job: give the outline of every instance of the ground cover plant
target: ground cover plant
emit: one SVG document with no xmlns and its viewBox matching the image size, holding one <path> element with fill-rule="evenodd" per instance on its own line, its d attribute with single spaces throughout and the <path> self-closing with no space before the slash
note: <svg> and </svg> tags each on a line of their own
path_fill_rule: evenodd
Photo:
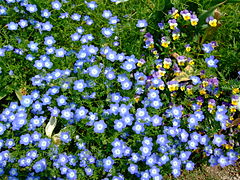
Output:
<svg viewBox="0 0 240 180">
<path fill-rule="evenodd" d="M 170 1 L 139 1 L 134 10 L 126 8 L 134 2 L 116 0 L 108 1 L 35 1 L 7 0 L 0 1 L 1 29 L 0 63 L 2 72 L 1 87 L 6 89 L 1 91 L 4 102 L 0 117 L 0 175 L 5 179 L 112 179 L 116 180 L 127 179 L 161 179 L 170 173 L 175 178 L 180 176 L 182 170 L 192 171 L 196 166 L 206 163 L 211 166 L 219 165 L 223 167 L 235 164 L 239 157 L 239 88 L 237 79 L 226 87 L 226 78 L 218 69 L 222 57 L 220 53 L 222 47 L 216 40 L 207 38 L 206 34 L 218 26 L 220 22 L 213 10 L 226 2 L 219 2 L 207 12 L 201 12 L 197 9 L 188 9 Z M 147 12 L 137 14 L 136 9 L 149 4 Z M 13 92 L 20 89 L 16 93 L 19 97 L 12 98 Z M 150 8 L 156 8 L 156 15 Z M 162 18 L 156 22 L 156 17 Z M 10 102 L 7 98 L 11 94 Z M 237 66 L 233 71 L 238 71 Z"/>
</svg>

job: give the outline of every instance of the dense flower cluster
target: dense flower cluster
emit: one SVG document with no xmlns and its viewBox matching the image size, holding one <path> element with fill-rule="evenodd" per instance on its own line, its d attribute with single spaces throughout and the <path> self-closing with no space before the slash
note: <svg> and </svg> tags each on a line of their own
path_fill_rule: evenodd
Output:
<svg viewBox="0 0 240 180">
<path fill-rule="evenodd" d="M 54 13 L 58 13 L 67 1 L 53 1 L 50 5 L 52 9 L 41 9 L 36 5 L 20 0 L 6 0 L 7 6 L 0 6 L 0 15 L 6 15 L 8 5 L 11 9 L 13 3 L 18 3 L 24 12 L 33 14 L 39 11 L 44 22 L 28 19 L 22 19 L 17 22 L 9 22 L 6 26 L 9 31 L 16 31 L 30 26 L 44 36 L 41 42 L 30 41 L 24 49 L 17 49 L 10 45 L 0 48 L 0 57 L 12 52 L 24 56 L 26 60 L 33 62 L 33 67 L 41 71 L 30 80 L 35 89 L 27 95 L 22 96 L 20 103 L 12 102 L 0 113 L 0 175 L 13 179 L 21 178 L 30 179 L 41 179 L 47 177 L 52 177 L 56 179 L 110 179 L 117 180 L 138 178 L 142 180 L 155 179 L 162 179 L 166 173 L 171 173 L 175 177 L 180 176 L 182 168 L 191 171 L 201 161 L 195 157 L 200 154 L 212 166 L 219 165 L 223 167 L 234 164 L 238 160 L 239 153 L 233 149 L 238 144 L 226 133 L 229 128 L 235 133 L 239 133 L 239 127 L 233 126 L 239 100 L 239 88 L 233 89 L 232 97 L 227 96 L 222 89 L 218 77 L 208 76 L 205 71 L 195 71 L 198 64 L 204 64 L 205 68 L 212 67 L 217 68 L 218 60 L 211 54 L 217 46 L 217 42 L 210 42 L 199 49 L 195 48 L 195 44 L 187 44 L 183 39 L 182 26 L 196 27 L 199 19 L 196 14 L 185 9 L 179 13 L 175 8 L 169 11 L 170 18 L 158 24 L 159 28 L 162 32 L 160 40 L 156 39 L 149 33 L 144 34 L 145 48 L 150 49 L 154 56 L 139 59 L 133 55 L 127 55 L 118 48 L 118 37 L 113 37 L 120 19 L 110 10 L 101 11 L 102 18 L 108 22 L 108 26 L 104 26 L 101 30 L 98 37 L 94 37 L 85 27 L 94 25 L 94 19 L 88 15 L 64 12 L 57 18 L 76 21 L 77 26 L 74 33 L 69 35 L 69 40 L 73 43 L 77 42 L 81 44 L 73 49 L 58 44 L 59 38 L 46 32 L 53 32 L 55 27 L 50 18 Z M 54 64 L 60 63 L 69 57 L 75 62 L 65 69 L 54 69 Z M 148 25 L 147 20 L 139 20 L 135 26 L 142 32 Z M 98 4 L 93 1 L 89 2 L 85 1 L 85 5 L 90 12 L 98 8 Z M 115 43 L 98 45 L 93 42 L 98 38 L 102 38 Z M 211 26 L 215 27 L 216 21 L 210 17 L 206 21 Z M 190 53 L 194 51 L 201 51 L 204 55 L 200 57 Z M 79 22 L 83 22 L 84 26 L 79 26 Z"/>
</svg>

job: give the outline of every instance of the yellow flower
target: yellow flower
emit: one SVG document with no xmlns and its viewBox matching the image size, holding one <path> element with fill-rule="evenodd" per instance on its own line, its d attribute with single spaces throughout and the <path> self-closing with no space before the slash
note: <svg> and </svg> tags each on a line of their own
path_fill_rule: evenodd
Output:
<svg viewBox="0 0 240 180">
<path fill-rule="evenodd" d="M 191 25 L 194 26 L 196 26 L 198 23 L 198 21 L 191 21 Z"/>
<path fill-rule="evenodd" d="M 234 100 L 233 101 L 232 99 L 231 104 L 236 106 L 238 103 L 238 101 Z"/>
<path fill-rule="evenodd" d="M 143 63 L 142 62 L 138 62 L 137 65 L 138 67 L 142 67 Z"/>
<path fill-rule="evenodd" d="M 190 60 L 189 63 L 190 65 L 194 65 L 196 63 L 192 60 Z"/>
<path fill-rule="evenodd" d="M 203 81 L 202 83 L 203 87 L 207 87 L 208 86 L 208 82 L 207 81 Z"/>
<path fill-rule="evenodd" d="M 202 95 L 205 95 L 206 93 L 206 89 L 202 89 L 198 92 Z"/>
<path fill-rule="evenodd" d="M 175 40 L 179 39 L 180 35 L 178 34 L 173 34 L 172 36 L 174 41 Z"/>
<path fill-rule="evenodd" d="M 233 149 L 233 146 L 229 144 L 226 144 L 224 145 L 227 150 L 229 149 Z"/>
<path fill-rule="evenodd" d="M 169 69 L 170 68 L 170 64 L 166 63 L 165 62 L 163 67 L 166 69 Z"/>
<path fill-rule="evenodd" d="M 180 88 L 182 92 L 183 91 L 186 89 L 185 86 L 181 86 Z"/>
<path fill-rule="evenodd" d="M 184 20 L 190 20 L 191 19 L 190 14 L 188 15 L 183 16 Z"/>
<path fill-rule="evenodd" d="M 239 88 L 233 88 L 232 91 L 233 94 L 236 94 L 240 92 Z"/>
<path fill-rule="evenodd" d="M 152 44 L 148 47 L 151 49 L 154 48 L 154 44 Z"/>
<path fill-rule="evenodd" d="M 160 90 L 164 90 L 165 87 L 162 85 L 160 85 L 159 88 Z"/>
<path fill-rule="evenodd" d="M 168 47 L 170 42 L 166 41 L 164 42 L 162 42 L 161 45 L 162 46 L 166 48 Z"/>
<path fill-rule="evenodd" d="M 212 27 L 216 27 L 217 25 L 217 21 L 218 20 L 214 19 L 209 21 L 209 25 Z"/>
<path fill-rule="evenodd" d="M 162 67 L 162 64 L 159 64 L 155 67 L 158 69 Z"/>
<path fill-rule="evenodd" d="M 180 16 L 179 13 L 174 13 L 176 14 L 173 14 L 174 19 L 176 19 Z"/>
<path fill-rule="evenodd" d="M 186 46 L 186 51 L 189 52 L 191 51 L 191 47 L 189 45 L 187 48 Z"/>
<path fill-rule="evenodd" d="M 155 49 L 155 51 L 153 51 L 153 54 L 156 55 L 158 53 Z"/>
</svg>

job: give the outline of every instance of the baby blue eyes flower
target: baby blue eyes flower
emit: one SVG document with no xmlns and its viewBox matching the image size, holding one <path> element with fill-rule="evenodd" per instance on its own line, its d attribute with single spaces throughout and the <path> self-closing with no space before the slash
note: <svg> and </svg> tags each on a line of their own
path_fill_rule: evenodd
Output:
<svg viewBox="0 0 240 180">
<path fill-rule="evenodd" d="M 41 16 L 45 18 L 49 18 L 51 16 L 51 12 L 47 9 L 45 9 L 41 11 Z"/>
<path fill-rule="evenodd" d="M 42 160 L 37 161 L 33 166 L 34 171 L 37 173 L 43 172 L 46 168 L 47 166 L 46 160 L 44 159 L 40 159 Z"/>
<path fill-rule="evenodd" d="M 32 52 L 37 52 L 38 50 L 38 46 L 37 48 L 38 44 L 39 43 L 34 43 L 34 41 L 30 41 L 30 44 L 29 42 L 28 46 Z"/>
<path fill-rule="evenodd" d="M 210 53 L 215 49 L 213 48 L 211 43 L 207 43 L 209 44 L 203 44 L 203 46 L 202 50 L 206 53 Z"/>
<path fill-rule="evenodd" d="M 102 120 L 99 121 L 94 123 L 94 132 L 99 133 L 104 133 L 104 131 L 107 127 L 107 123 L 106 125 L 105 122 Z"/>
<path fill-rule="evenodd" d="M 196 85 L 200 83 L 201 83 L 201 81 L 199 77 L 195 76 L 191 76 L 190 78 L 195 86 Z"/>
<path fill-rule="evenodd" d="M 102 31 L 101 31 L 104 36 L 108 38 L 111 37 L 114 32 L 113 31 L 111 28 L 102 28 Z"/>
<path fill-rule="evenodd" d="M 220 135 L 216 134 L 214 135 L 213 144 L 214 144 L 218 146 L 219 147 L 221 147 L 221 145 L 226 144 L 225 136 L 222 134 Z"/>
<path fill-rule="evenodd" d="M 21 135 L 20 138 L 20 142 L 19 143 L 24 145 L 28 145 L 30 143 L 31 139 L 31 138 L 30 134 L 24 134 L 26 135 Z"/>
<path fill-rule="evenodd" d="M 51 46 L 56 42 L 53 36 L 48 36 L 44 38 L 44 44 L 48 46 Z"/>
<path fill-rule="evenodd" d="M 80 21 L 81 15 L 77 14 L 79 13 L 75 13 L 71 15 L 71 19 L 76 21 Z"/>
<path fill-rule="evenodd" d="M 26 20 L 21 19 L 18 23 L 21 28 L 24 28 L 28 26 L 28 21 Z"/>
<path fill-rule="evenodd" d="M 1 122 L 0 124 L 0 135 L 1 135 L 5 132 L 6 128 Z"/>
<path fill-rule="evenodd" d="M 88 86 L 87 85 L 84 81 L 85 80 L 80 79 L 82 80 L 78 80 L 74 82 L 74 86 L 73 89 L 79 91 L 79 92 L 83 92 L 84 88 Z"/>
<path fill-rule="evenodd" d="M 134 62 L 126 61 L 122 64 L 121 68 L 129 72 L 131 72 L 134 68 L 135 70 L 136 66 Z"/>
<path fill-rule="evenodd" d="M 128 170 L 131 174 L 135 174 L 138 173 L 138 166 L 134 164 L 130 164 L 129 168 L 128 166 Z"/>
<path fill-rule="evenodd" d="M 109 10 L 104 10 L 102 16 L 107 19 L 108 19 L 112 16 L 112 12 Z"/>
<path fill-rule="evenodd" d="M 41 138 L 38 144 L 38 146 L 41 150 L 45 150 L 50 146 L 51 140 L 52 139 L 45 138 L 42 139 Z"/>
<path fill-rule="evenodd" d="M 57 0 L 55 2 L 54 0 L 51 4 L 53 9 L 60 10 L 62 6 L 62 4 Z"/>
<path fill-rule="evenodd" d="M 26 10 L 30 12 L 31 13 L 33 13 L 37 11 L 37 6 L 34 4 L 35 5 L 29 4 L 26 6 Z"/>
<path fill-rule="evenodd" d="M 99 77 L 100 72 L 101 74 L 101 69 L 96 65 L 93 66 L 88 68 L 88 72 L 91 77 L 96 77 L 94 78 Z"/>
<path fill-rule="evenodd" d="M 51 30 L 53 26 L 52 23 L 51 25 L 49 21 L 46 22 L 41 24 L 42 26 L 42 30 L 45 31 L 51 31 Z"/>
<path fill-rule="evenodd" d="M 55 56 L 58 57 L 64 57 L 66 53 L 66 50 L 62 48 L 58 48 L 60 49 L 56 49 L 55 52 Z"/>
<path fill-rule="evenodd" d="M 71 35 L 72 42 L 73 41 L 78 41 L 79 40 L 81 36 L 77 33 L 75 33 Z"/>
<path fill-rule="evenodd" d="M 143 28 L 148 26 L 148 24 L 146 20 L 138 20 L 138 22 L 136 26 L 139 28 Z"/>
<path fill-rule="evenodd" d="M 66 142 L 64 143 L 68 143 L 72 140 L 71 139 L 69 132 L 61 132 L 60 137 L 61 141 Z"/>
<path fill-rule="evenodd" d="M 11 23 L 7 24 L 9 30 L 17 30 L 18 28 L 18 24 L 13 22 L 9 22 Z"/>
<path fill-rule="evenodd" d="M 210 56 L 210 57 L 205 59 L 206 63 L 207 63 L 208 67 L 212 67 L 217 68 L 217 63 L 220 62 L 216 59 L 215 58 L 214 56 Z"/>
<path fill-rule="evenodd" d="M 97 3 L 94 1 L 92 1 L 88 3 L 85 1 L 86 4 L 88 8 L 91 8 L 89 9 L 94 10 L 96 7 L 97 9 Z"/>
<path fill-rule="evenodd" d="M 21 102 L 20 100 L 21 105 L 25 107 L 29 107 L 32 103 L 33 101 L 31 95 L 25 95 L 24 97 L 23 95 Z"/>
</svg>

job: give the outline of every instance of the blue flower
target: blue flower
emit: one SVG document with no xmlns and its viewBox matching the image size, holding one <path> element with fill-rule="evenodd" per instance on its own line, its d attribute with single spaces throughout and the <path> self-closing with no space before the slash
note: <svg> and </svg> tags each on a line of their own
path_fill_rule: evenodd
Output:
<svg viewBox="0 0 240 180">
<path fill-rule="evenodd" d="M 67 173 L 66 175 L 67 179 L 72 180 L 76 180 L 77 178 L 77 171 L 75 170 L 69 169 L 68 168 Z"/>
<path fill-rule="evenodd" d="M 112 16 L 112 12 L 109 10 L 104 10 L 102 16 L 107 19 L 108 19 Z"/>
<path fill-rule="evenodd" d="M 124 121 L 120 120 L 115 120 L 114 123 L 114 129 L 118 131 L 119 132 L 123 131 L 121 130 L 123 129 L 127 126 L 125 125 Z"/>
<path fill-rule="evenodd" d="M 128 166 L 128 170 L 131 174 L 135 174 L 138 173 L 138 166 L 134 164 L 130 164 L 129 168 Z"/>
<path fill-rule="evenodd" d="M 68 108 L 61 111 L 61 117 L 67 120 L 71 120 L 72 119 L 74 115 L 73 112 L 72 113 L 70 108 Z"/>
<path fill-rule="evenodd" d="M 34 171 L 37 173 L 42 172 L 46 169 L 47 165 L 46 160 L 44 159 L 40 159 L 42 160 L 37 161 L 33 166 Z"/>
<path fill-rule="evenodd" d="M 25 135 L 21 135 L 20 138 L 20 142 L 19 143 L 24 145 L 28 145 L 31 141 L 32 140 L 30 134 L 23 134 Z"/>
<path fill-rule="evenodd" d="M 148 26 L 148 24 L 146 20 L 138 20 L 137 25 L 136 26 L 140 28 L 143 28 Z"/>
<path fill-rule="evenodd" d="M 49 21 L 46 22 L 41 24 L 42 28 L 42 31 L 51 31 L 51 30 L 53 26 Z"/>
<path fill-rule="evenodd" d="M 181 173 L 180 169 L 176 168 L 174 169 L 172 169 L 172 173 L 175 178 L 179 177 L 181 174 Z"/>
<path fill-rule="evenodd" d="M 93 66 L 88 68 L 89 75 L 92 77 L 98 77 L 101 72 L 101 69 L 96 65 Z"/>
<path fill-rule="evenodd" d="M 107 123 L 106 125 L 105 122 L 102 120 L 95 122 L 94 125 L 94 132 L 99 133 L 104 133 L 104 131 L 107 127 Z"/>
<path fill-rule="evenodd" d="M 104 36 L 108 38 L 111 37 L 114 32 L 113 31 L 111 28 L 104 28 L 106 27 L 102 28 L 102 30 L 101 31 Z"/>
<path fill-rule="evenodd" d="M 79 92 L 83 92 L 85 87 L 87 86 L 83 79 L 79 79 L 81 80 L 77 80 L 74 82 L 74 86 L 73 89 L 79 91 Z"/>
<path fill-rule="evenodd" d="M 48 36 L 44 38 L 44 44 L 48 46 L 51 46 L 56 42 L 53 36 Z"/>
<path fill-rule="evenodd" d="M 214 138 L 212 142 L 213 142 L 213 144 L 217 145 L 219 147 L 224 144 L 226 144 L 225 136 L 223 134 L 219 135 L 218 134 L 214 134 Z"/>
<path fill-rule="evenodd" d="M 58 57 L 64 57 L 66 53 L 66 50 L 62 48 L 58 48 L 60 49 L 56 49 L 55 52 L 55 56 Z"/>
<path fill-rule="evenodd" d="M 124 80 L 126 81 L 121 82 L 122 89 L 125 90 L 130 90 L 132 86 L 132 82 L 128 80 Z"/>
<path fill-rule="evenodd" d="M 30 12 L 31 13 L 33 13 L 37 11 L 38 10 L 36 5 L 34 4 L 27 4 L 26 6 L 26 10 Z"/>
<path fill-rule="evenodd" d="M 121 68 L 129 72 L 130 72 L 136 68 L 136 66 L 134 62 L 126 61 L 122 64 Z"/>
<path fill-rule="evenodd" d="M 114 161 L 109 155 L 108 157 L 103 159 L 103 165 L 105 169 L 111 169 L 114 163 Z"/>
<path fill-rule="evenodd" d="M 41 16 L 45 18 L 49 18 L 51 15 L 51 11 L 50 13 L 48 9 L 45 9 L 41 11 Z"/>
<path fill-rule="evenodd" d="M 0 124 L 0 135 L 1 135 L 5 132 L 6 128 L 1 122 Z"/>
<path fill-rule="evenodd" d="M 85 107 L 82 106 L 78 109 L 76 109 L 75 116 L 75 118 L 79 120 L 79 119 L 83 119 L 86 118 L 88 111 Z"/>
<path fill-rule="evenodd" d="M 16 168 L 12 168 L 9 170 L 9 174 L 12 176 L 18 176 L 18 173 Z"/>
<path fill-rule="evenodd" d="M 118 147 L 114 147 L 112 150 L 113 156 L 115 158 L 122 158 L 123 154 L 123 150 L 121 146 L 116 146 Z"/>
<path fill-rule="evenodd" d="M 11 23 L 7 24 L 9 30 L 17 30 L 18 26 L 18 24 L 13 22 L 9 22 Z"/>
<path fill-rule="evenodd" d="M 97 3 L 94 1 L 90 1 L 92 2 L 85 2 L 88 8 L 90 8 L 91 10 L 95 10 L 93 9 L 97 8 Z"/>
<path fill-rule="evenodd" d="M 144 132 L 145 128 L 144 129 L 144 124 L 139 122 L 135 122 L 134 127 L 133 125 L 132 130 L 136 132 L 136 134 L 141 134 L 139 133 Z"/>
<path fill-rule="evenodd" d="M 38 147 L 42 150 L 46 150 L 49 146 L 51 142 L 51 139 L 45 138 L 41 139 L 40 138 L 38 145 Z"/>
<path fill-rule="evenodd" d="M 206 53 L 210 53 L 215 49 L 213 48 L 211 43 L 207 43 L 209 44 L 203 44 L 203 46 L 202 50 Z"/>
<path fill-rule="evenodd" d="M 24 28 L 28 26 L 28 21 L 26 20 L 21 19 L 18 23 L 21 28 Z"/>
<path fill-rule="evenodd" d="M 38 50 L 38 46 L 37 48 L 38 44 L 39 43 L 34 43 L 34 41 L 30 41 L 30 44 L 29 42 L 28 46 L 32 52 L 37 52 Z"/>
<path fill-rule="evenodd" d="M 214 56 L 210 56 L 210 57 L 205 59 L 206 63 L 207 63 L 208 67 L 212 67 L 217 68 L 217 63 L 220 62 L 216 59 L 214 59 L 215 57 Z"/>
<path fill-rule="evenodd" d="M 201 81 L 199 77 L 197 76 L 191 76 L 190 79 L 192 80 L 193 84 L 193 85 L 197 85 L 197 84 L 201 83 Z"/>
<path fill-rule="evenodd" d="M 56 100 L 58 104 L 58 106 L 62 106 L 67 104 L 67 97 L 63 95 L 62 95 L 60 96 L 59 96 Z"/>
<path fill-rule="evenodd" d="M 57 0 L 52 2 L 51 1 L 52 8 L 58 10 L 60 10 L 62 6 L 62 4 Z"/>
</svg>

